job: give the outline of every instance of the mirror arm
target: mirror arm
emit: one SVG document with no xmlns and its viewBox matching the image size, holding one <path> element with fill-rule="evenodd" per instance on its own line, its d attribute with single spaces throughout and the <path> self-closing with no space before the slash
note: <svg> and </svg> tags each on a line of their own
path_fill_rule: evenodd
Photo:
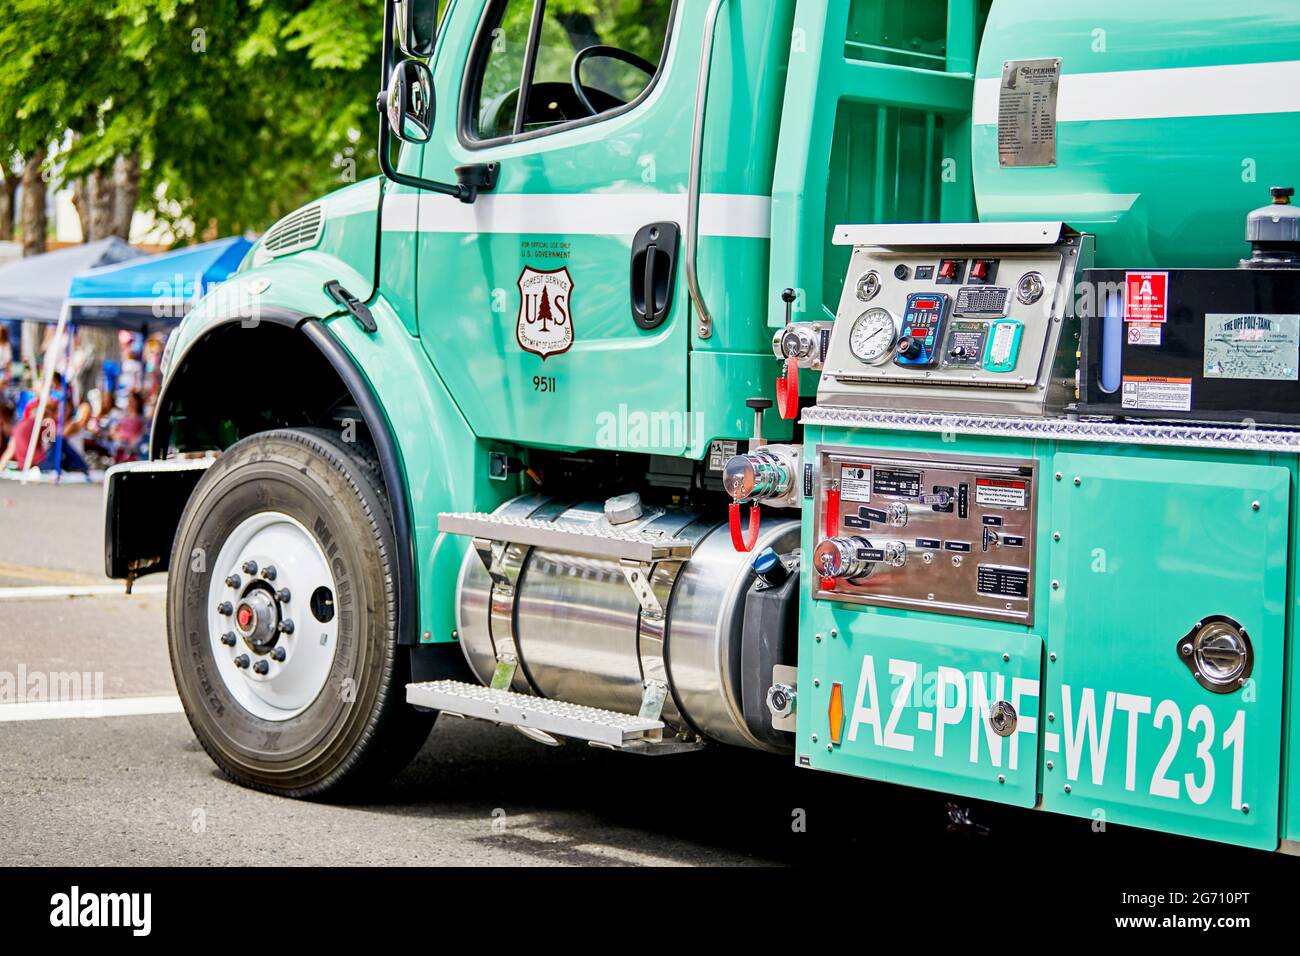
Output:
<svg viewBox="0 0 1300 956">
<path fill-rule="evenodd" d="M 394 58 L 395 14 L 395 0 L 386 0 L 385 7 L 381 63 L 381 89 L 377 102 L 379 121 L 378 159 L 381 171 L 386 178 L 396 183 L 418 189 L 455 197 L 463 203 L 472 204 L 483 189 L 492 187 L 477 187 L 461 183 L 449 184 L 401 173 L 394 167 L 391 157 L 391 131 L 386 108 L 386 103 Z"/>
</svg>

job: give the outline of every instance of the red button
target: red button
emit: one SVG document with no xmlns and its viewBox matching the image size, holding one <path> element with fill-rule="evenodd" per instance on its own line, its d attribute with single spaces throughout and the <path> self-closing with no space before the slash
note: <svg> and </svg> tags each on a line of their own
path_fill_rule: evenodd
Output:
<svg viewBox="0 0 1300 956">
<path fill-rule="evenodd" d="M 983 260 L 976 260 L 972 267 L 971 274 L 971 278 L 982 280 L 987 277 L 988 267 L 987 261 Z"/>
<path fill-rule="evenodd" d="M 944 260 L 941 264 L 939 271 L 939 278 L 950 279 L 954 277 L 956 272 L 956 262 L 952 260 Z"/>
</svg>

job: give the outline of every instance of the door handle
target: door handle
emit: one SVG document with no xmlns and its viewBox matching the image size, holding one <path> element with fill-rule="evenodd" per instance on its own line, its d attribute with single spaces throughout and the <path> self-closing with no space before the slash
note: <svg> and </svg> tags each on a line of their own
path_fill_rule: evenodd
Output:
<svg viewBox="0 0 1300 956">
<path fill-rule="evenodd" d="M 630 296 L 633 319 L 637 326 L 644 330 L 652 330 L 660 326 L 670 314 L 675 290 L 677 253 L 680 242 L 680 227 L 674 222 L 658 222 L 642 227 L 635 236 L 632 246 Z"/>
</svg>

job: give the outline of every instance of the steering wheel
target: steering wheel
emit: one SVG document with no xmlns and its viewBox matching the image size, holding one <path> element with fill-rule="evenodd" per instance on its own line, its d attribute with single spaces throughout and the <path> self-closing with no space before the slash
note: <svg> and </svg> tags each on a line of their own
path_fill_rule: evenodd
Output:
<svg viewBox="0 0 1300 956">
<path fill-rule="evenodd" d="M 605 45 L 593 45 L 582 50 L 574 57 L 571 69 L 571 82 L 579 102 L 591 117 L 601 112 L 594 107 L 587 95 L 581 81 L 581 69 L 586 60 L 593 57 L 600 57 L 618 60 L 628 64 L 642 71 L 649 77 L 653 78 L 657 70 L 656 66 L 638 55 L 617 47 Z"/>
</svg>

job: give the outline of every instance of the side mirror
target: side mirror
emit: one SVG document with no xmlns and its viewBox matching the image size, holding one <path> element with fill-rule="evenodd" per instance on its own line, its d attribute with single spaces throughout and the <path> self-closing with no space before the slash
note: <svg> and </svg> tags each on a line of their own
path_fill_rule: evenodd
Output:
<svg viewBox="0 0 1300 956">
<path fill-rule="evenodd" d="M 402 48 L 409 57 L 426 58 L 433 55 L 437 34 L 439 0 L 396 0 L 398 35 Z"/>
<path fill-rule="evenodd" d="M 414 144 L 427 143 L 431 137 L 436 108 L 432 75 L 427 65 L 419 60 L 408 59 L 398 63 L 388 85 L 386 111 L 389 125 L 394 135 L 403 141 Z"/>
</svg>

